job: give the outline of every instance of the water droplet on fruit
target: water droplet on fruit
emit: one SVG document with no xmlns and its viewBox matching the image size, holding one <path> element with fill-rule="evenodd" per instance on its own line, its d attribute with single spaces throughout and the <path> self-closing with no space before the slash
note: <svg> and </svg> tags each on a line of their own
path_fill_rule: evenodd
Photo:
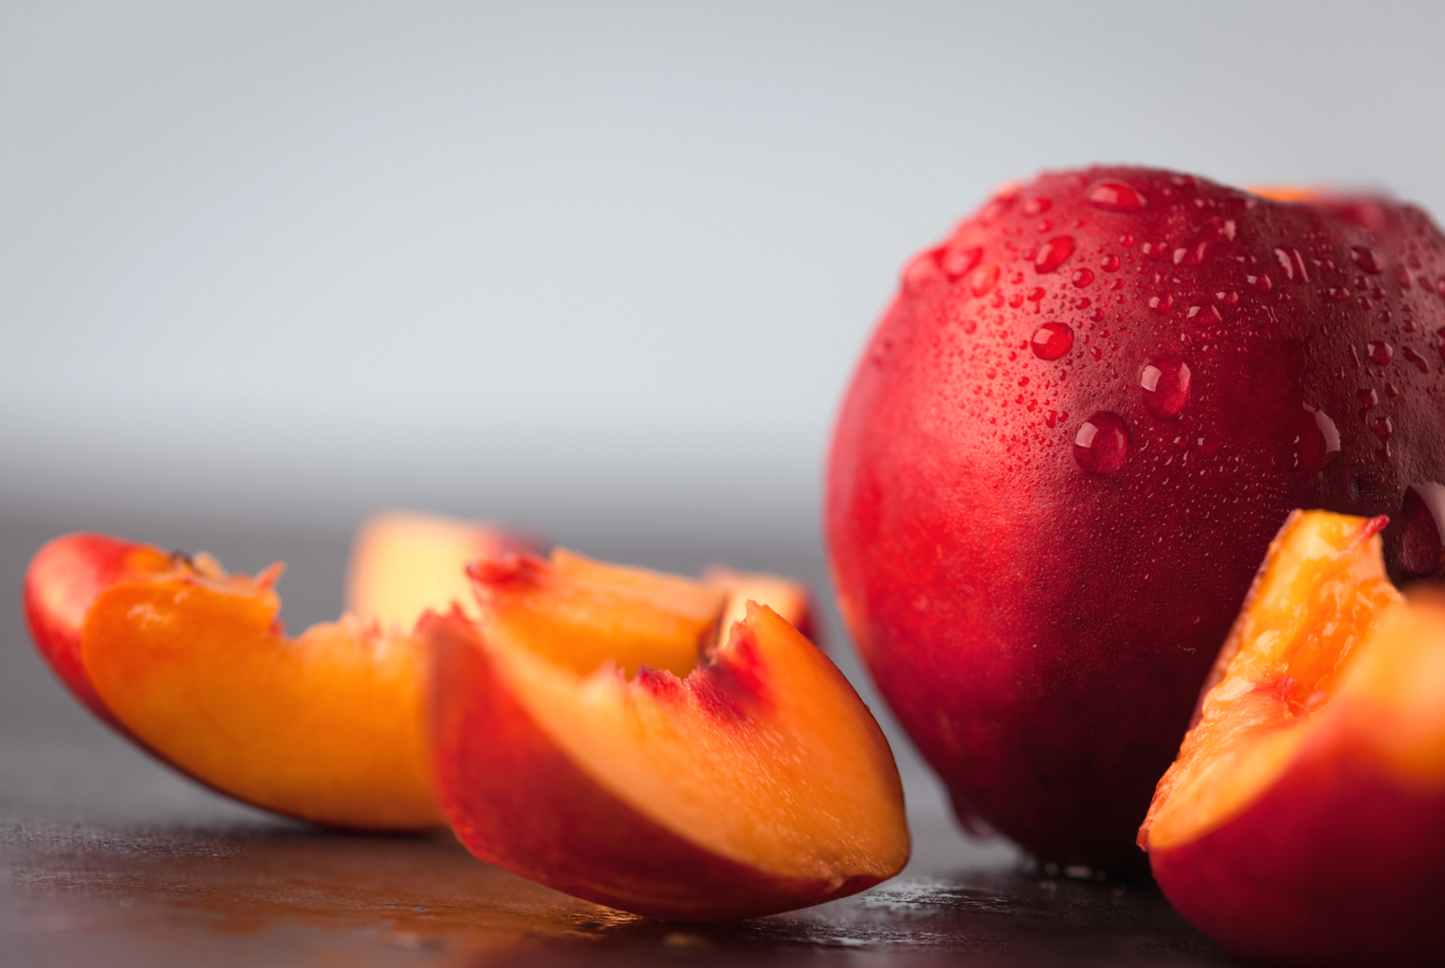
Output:
<svg viewBox="0 0 1445 968">
<path fill-rule="evenodd" d="M 1358 390 L 1357 395 L 1362 405 L 1362 411 L 1366 412 L 1378 404 L 1378 393 L 1372 388 Z"/>
<path fill-rule="evenodd" d="M 1411 347 L 1406 347 L 1403 351 L 1403 355 L 1405 359 L 1417 367 L 1421 373 L 1429 373 L 1429 365 L 1427 360 Z"/>
<path fill-rule="evenodd" d="M 1151 310 L 1163 314 L 1169 312 L 1173 303 L 1172 294 L 1166 294 L 1162 296 L 1156 296 L 1150 297 L 1147 304 Z"/>
<path fill-rule="evenodd" d="M 1045 289 L 1041 287 L 1033 287 L 1026 292 L 1026 298 L 1030 301 L 1038 302 L 1042 300 L 1047 293 Z"/>
<path fill-rule="evenodd" d="M 1377 365 L 1384 366 L 1392 362 L 1394 354 L 1393 348 L 1387 341 L 1371 341 L 1366 344 L 1370 360 Z"/>
<path fill-rule="evenodd" d="M 902 286 L 907 293 L 920 293 L 942 278 L 938 262 L 938 252 L 931 250 L 920 254 L 910 261 L 903 271 Z"/>
<path fill-rule="evenodd" d="M 1370 247 L 1357 246 L 1352 248 L 1351 254 L 1356 265 L 1365 272 L 1372 274 L 1377 274 L 1381 272 L 1381 267 L 1378 255 Z"/>
<path fill-rule="evenodd" d="M 1187 403 L 1190 393 L 1192 376 L 1190 368 L 1181 357 L 1170 355 L 1154 359 L 1142 370 L 1139 384 L 1146 392 L 1144 399 L 1146 407 L 1157 416 L 1168 418 L 1178 415 Z"/>
<path fill-rule="evenodd" d="M 977 218 L 978 222 L 986 226 L 995 222 L 1006 214 L 1013 206 L 1017 198 L 1016 194 L 1010 192 L 993 197 L 981 210 Z"/>
<path fill-rule="evenodd" d="M 1398 396 L 1398 388 L 1392 383 L 1387 381 L 1383 386 L 1384 391 L 1386 396 L 1393 399 Z"/>
<path fill-rule="evenodd" d="M 1398 545 L 1400 564 L 1413 576 L 1430 576 L 1440 571 L 1442 563 L 1442 538 L 1445 534 L 1445 487 L 1431 480 L 1406 487 L 1401 514 L 1402 524 Z"/>
<path fill-rule="evenodd" d="M 1074 237 L 1065 235 L 1055 237 L 1045 242 L 1039 249 L 1035 258 L 1035 268 L 1038 273 L 1042 274 L 1052 272 L 1065 262 L 1073 252 L 1075 247 Z"/>
<path fill-rule="evenodd" d="M 1093 271 L 1087 268 L 1080 268 L 1073 273 L 1071 277 L 1072 283 L 1077 287 L 1083 288 L 1091 285 L 1095 278 Z"/>
<path fill-rule="evenodd" d="M 1376 435 L 1383 440 L 1388 440 L 1392 434 L 1393 428 L 1392 421 L 1387 417 L 1380 417 L 1375 420 L 1373 425 Z"/>
<path fill-rule="evenodd" d="M 1303 409 L 1313 418 L 1314 430 L 1305 430 L 1298 439 L 1297 467 L 1303 474 L 1312 474 L 1321 469 L 1333 459 L 1341 450 L 1341 438 L 1336 424 L 1332 418 L 1321 409 L 1317 409 L 1305 404 Z"/>
<path fill-rule="evenodd" d="M 976 246 L 966 247 L 947 246 L 943 251 L 939 260 L 939 264 L 944 273 L 952 280 L 960 278 L 975 268 L 981 260 L 983 251 L 981 247 Z"/>
<path fill-rule="evenodd" d="M 1088 201 L 1097 208 L 1107 211 L 1128 213 L 1141 210 L 1146 205 L 1146 199 L 1130 185 L 1122 181 L 1113 179 L 1105 179 L 1096 182 L 1087 189 L 1085 196 Z"/>
<path fill-rule="evenodd" d="M 997 283 L 999 276 L 999 267 L 993 263 L 975 268 L 968 276 L 968 286 L 971 293 L 974 297 L 981 297 L 989 293 Z"/>
<path fill-rule="evenodd" d="M 1052 203 L 1050 199 L 1042 197 L 1035 197 L 1028 200 L 1023 206 L 1021 210 L 1023 214 L 1031 216 L 1038 215 L 1048 211 L 1051 207 Z"/>
<path fill-rule="evenodd" d="M 1117 414 L 1100 410 L 1081 425 L 1074 440 L 1073 451 L 1076 462 L 1087 472 L 1099 474 L 1113 473 L 1123 466 L 1128 456 L 1129 442 L 1125 423 Z"/>
<path fill-rule="evenodd" d="M 1107 254 L 1101 260 L 1101 268 L 1107 272 L 1112 272 L 1116 271 L 1120 268 L 1122 261 L 1119 256 L 1112 254 Z"/>
<path fill-rule="evenodd" d="M 1275 258 L 1288 280 L 1297 283 L 1307 283 L 1309 279 L 1302 255 L 1297 248 L 1289 247 L 1281 247 L 1274 249 Z"/>
<path fill-rule="evenodd" d="M 1030 345 L 1035 355 L 1042 360 L 1056 360 L 1068 353 L 1073 346 L 1074 336 L 1072 327 L 1060 322 L 1050 322 L 1042 325 L 1033 334 Z"/>
<path fill-rule="evenodd" d="M 1187 245 L 1173 250 L 1173 260 L 1176 265 L 1194 266 L 1201 264 L 1216 245 L 1234 240 L 1236 233 L 1236 224 L 1233 220 L 1214 217 L 1206 222 L 1197 230 Z"/>
</svg>

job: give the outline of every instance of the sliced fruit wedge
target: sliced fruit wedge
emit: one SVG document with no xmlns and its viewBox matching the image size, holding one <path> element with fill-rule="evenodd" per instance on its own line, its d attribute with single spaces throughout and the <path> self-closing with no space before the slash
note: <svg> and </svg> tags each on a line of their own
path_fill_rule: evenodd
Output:
<svg viewBox="0 0 1445 968">
<path fill-rule="evenodd" d="M 720 644 L 715 633 L 724 595 L 705 583 L 593 562 L 559 551 L 549 560 L 514 556 L 473 565 L 482 618 L 472 623 L 459 612 L 423 619 L 416 632 L 432 648 L 432 757 L 439 793 L 457 835 L 478 857 L 568 893 L 635 913 L 673 920 L 718 920 L 775 913 L 854 893 L 897 873 L 909 855 L 901 786 L 888 744 L 864 704 L 827 657 L 772 610 L 753 604 Z"/>
<path fill-rule="evenodd" d="M 408 634 L 351 619 L 316 625 L 297 638 L 287 638 L 277 620 L 281 602 L 272 586 L 282 569 L 277 564 L 256 577 L 229 575 L 208 555 L 188 557 L 95 535 L 77 535 L 51 542 L 37 557 L 26 582 L 33 632 L 42 654 L 65 656 L 68 685 L 101 716 L 155 756 L 210 787 L 258 806 L 316 823 L 363 829 L 423 829 L 445 822 L 430 788 L 424 738 L 422 651 Z"/>
<path fill-rule="evenodd" d="M 1438 907 L 1445 899 L 1437 871 L 1445 861 L 1445 603 L 1427 595 L 1406 602 L 1385 576 L 1379 534 L 1386 521 L 1314 512 L 1295 512 L 1278 535 L 1221 655 L 1177 760 L 1161 780 L 1140 834 L 1157 881 L 1176 908 L 1205 933 L 1241 954 L 1288 964 L 1424 963 L 1432 956 Z"/>
</svg>

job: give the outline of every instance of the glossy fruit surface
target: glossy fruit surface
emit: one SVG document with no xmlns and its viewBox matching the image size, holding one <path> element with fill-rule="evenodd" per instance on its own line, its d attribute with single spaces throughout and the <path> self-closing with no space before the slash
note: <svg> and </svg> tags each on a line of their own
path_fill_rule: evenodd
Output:
<svg viewBox="0 0 1445 968">
<path fill-rule="evenodd" d="M 457 836 L 481 859 L 588 900 L 663 919 L 709 921 L 770 914 L 852 894 L 896 874 L 909 855 L 901 786 L 888 744 L 863 703 L 828 658 L 770 609 L 755 604 L 718 640 L 725 595 L 703 582 L 603 564 L 558 551 L 548 560 L 516 556 L 473 564 L 482 616 L 474 623 L 460 612 L 424 618 L 417 632 L 432 650 L 432 757 L 440 795 Z"/>
<path fill-rule="evenodd" d="M 1387 563 L 1397 577 L 1438 574 L 1445 507 L 1445 408 L 1440 331 L 1445 328 L 1445 241 L 1422 210 L 1383 199 L 1332 197 L 1277 201 L 1185 175 L 1133 167 L 1053 173 L 1000 193 L 942 243 L 914 258 L 858 369 L 837 424 L 829 466 L 825 525 L 841 608 L 884 697 L 950 790 L 965 824 L 997 828 L 1046 860 L 1110 868 L 1137 863 L 1131 842 L 1156 780 L 1176 751 L 1196 696 L 1270 540 L 1294 507 L 1394 518 L 1384 540 Z"/>
<path fill-rule="evenodd" d="M 1383 522 L 1315 512 L 1292 515 L 1273 545 L 1224 650 L 1178 758 L 1161 781 L 1138 841 L 1147 848 L 1156 879 L 1175 907 L 1198 928 L 1237 952 L 1271 962 L 1302 965 L 1424 964 L 1438 955 L 1438 912 L 1445 895 L 1437 873 L 1445 862 L 1445 602 L 1426 594 L 1405 602 L 1386 577 L 1376 530 Z"/>
</svg>

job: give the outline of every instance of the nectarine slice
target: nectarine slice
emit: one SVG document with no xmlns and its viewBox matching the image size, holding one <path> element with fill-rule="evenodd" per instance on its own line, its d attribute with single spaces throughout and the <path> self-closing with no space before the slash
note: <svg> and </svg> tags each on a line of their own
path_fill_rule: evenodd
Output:
<svg viewBox="0 0 1445 968">
<path fill-rule="evenodd" d="M 1221 655 L 1176 762 L 1163 777 L 1139 836 L 1160 887 L 1183 915 L 1207 934 L 1244 955 L 1297 964 L 1413 963 L 1430 957 L 1438 908 L 1445 899 L 1438 872 L 1445 860 L 1445 604 L 1427 595 L 1406 602 L 1385 576 L 1378 533 L 1385 520 L 1295 511 L 1276 539 Z"/>
<path fill-rule="evenodd" d="M 98 535 L 71 535 L 51 542 L 37 554 L 27 575 L 25 599 L 35 642 L 73 692 L 105 720 L 154 755 L 209 786 L 256 805 L 314 822 L 367 829 L 418 829 L 444 822 L 431 790 L 426 764 L 420 649 L 408 635 L 349 618 L 314 627 L 296 639 L 286 638 L 277 619 L 281 602 L 271 586 L 281 572 L 278 564 L 255 578 L 228 574 L 206 554 L 190 557 Z"/>
<path fill-rule="evenodd" d="M 432 756 L 439 794 L 457 835 L 478 857 L 568 893 L 632 912 L 673 920 L 719 920 L 778 912 L 854 893 L 897 873 L 909 855 L 901 786 L 888 744 L 865 706 L 827 657 L 769 608 L 752 604 L 720 644 L 713 632 L 723 604 L 721 592 L 703 583 L 596 563 L 558 551 L 549 562 L 533 558 L 481 562 L 472 567 L 483 609 L 476 624 L 459 613 L 422 619 L 416 633 L 432 647 Z M 626 660 L 597 662 L 614 647 Z"/>
<path fill-rule="evenodd" d="M 408 629 L 427 608 L 444 613 L 455 604 L 474 616 L 476 607 L 465 565 L 473 559 L 510 550 L 521 551 L 535 548 L 534 540 L 489 522 L 465 520 L 411 511 L 386 511 L 371 516 L 358 527 L 354 537 L 347 578 L 346 610 L 361 618 Z"/>
</svg>

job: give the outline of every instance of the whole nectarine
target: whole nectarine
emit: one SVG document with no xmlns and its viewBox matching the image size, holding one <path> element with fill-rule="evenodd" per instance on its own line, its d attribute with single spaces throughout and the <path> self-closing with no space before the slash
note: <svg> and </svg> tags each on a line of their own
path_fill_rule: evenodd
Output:
<svg viewBox="0 0 1445 968">
<path fill-rule="evenodd" d="M 941 243 L 913 259 L 860 364 L 838 420 L 828 471 L 826 529 L 840 606 L 882 694 L 947 786 L 965 823 L 998 829 L 1046 860 L 1108 868 L 1134 864 L 1133 832 L 1186 727 L 1195 698 L 1271 538 L 1294 507 L 1397 517 L 1386 535 L 1386 559 L 1396 575 L 1437 573 L 1445 515 L 1445 402 L 1440 331 L 1445 328 L 1445 240 L 1422 210 L 1385 199 L 1311 196 L 1284 202 L 1172 172 L 1130 167 L 1051 173 L 999 193 Z"/>
</svg>

